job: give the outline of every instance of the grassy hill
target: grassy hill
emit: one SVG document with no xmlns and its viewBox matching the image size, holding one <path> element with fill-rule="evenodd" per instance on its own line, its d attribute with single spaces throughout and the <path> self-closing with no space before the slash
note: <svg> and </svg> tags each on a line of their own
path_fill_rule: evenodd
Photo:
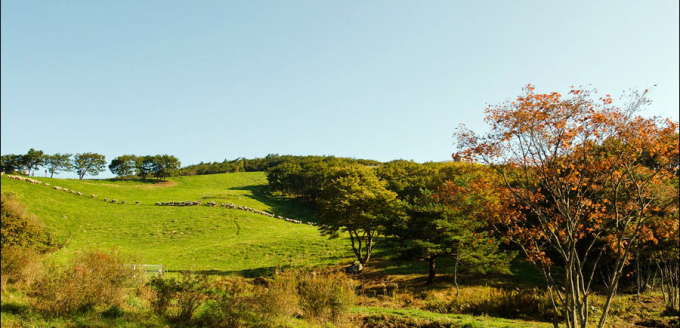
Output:
<svg viewBox="0 0 680 328">
<path fill-rule="evenodd" d="M 50 256 L 48 260 L 65 261 L 73 257 L 75 253 L 89 248 L 108 249 L 114 247 L 123 253 L 137 256 L 139 263 L 162 264 L 171 270 L 205 270 L 218 275 L 260 276 L 275 268 L 316 266 L 350 262 L 354 259 L 348 241 L 342 239 L 330 240 L 320 235 L 316 227 L 303 224 L 294 224 L 243 210 L 204 206 L 209 201 L 241 205 L 305 222 L 314 221 L 313 210 L 297 202 L 268 194 L 265 175 L 260 172 L 247 173 L 232 173 L 172 178 L 165 182 L 144 181 L 39 179 L 43 185 L 9 179 L 4 176 L 0 179 L 2 192 L 14 193 L 30 212 L 36 215 L 63 240 L 69 239 L 65 248 Z M 403 262 L 390 259 L 394 255 L 388 242 L 374 254 L 374 260 L 362 275 L 353 277 L 357 283 L 357 301 L 352 309 L 353 319 L 349 326 L 380 327 L 550 327 L 550 323 L 498 318 L 518 316 L 525 320 L 543 320 L 550 307 L 545 295 L 531 287 L 541 286 L 540 278 L 534 270 L 519 260 L 513 267 L 514 275 L 464 273 L 459 276 L 460 297 L 448 273 L 451 266 L 444 258 L 438 264 L 440 274 L 434 286 L 423 286 L 427 271 L 427 262 Z M 32 308 L 35 301 L 23 291 L 10 289 L 2 294 L 2 327 L 44 326 L 51 327 L 90 326 L 167 327 L 172 321 L 152 314 L 146 298 L 130 294 L 125 302 L 122 316 L 110 318 L 103 316 L 103 308 L 77 314 L 74 318 L 47 316 Z M 661 316 L 663 309 L 661 295 L 647 294 L 643 303 L 634 300 L 635 295 L 620 295 L 613 302 L 611 326 L 627 328 L 650 318 L 665 322 L 672 320 Z M 154 202 L 203 201 L 201 206 L 157 206 Z M 286 327 L 311 327 L 315 325 L 305 319 L 295 318 Z M 82 192 L 82 196 L 53 189 L 54 185 Z M 603 303 L 604 297 L 594 294 L 591 301 L 599 307 Z M 117 204 L 106 202 L 104 198 L 120 200 Z M 521 308 L 526 312 L 511 312 Z"/>
<path fill-rule="evenodd" d="M 162 264 L 172 270 L 190 269 L 209 270 L 219 274 L 257 275 L 277 267 L 321 265 L 350 261 L 350 248 L 344 240 L 330 240 L 320 235 L 316 227 L 303 224 L 295 224 L 241 210 L 205 206 L 205 202 L 232 203 L 307 222 L 314 220 L 312 210 L 294 201 L 273 197 L 266 192 L 266 178 L 263 172 L 248 172 L 170 178 L 167 182 L 102 180 L 71 180 L 39 178 L 43 185 L 2 178 L 2 192 L 14 192 L 30 212 L 35 214 L 64 239 L 71 237 L 65 248 L 52 257 L 57 261 L 62 261 L 72 256 L 74 252 L 89 248 L 109 249 L 115 247 L 123 253 L 136 256 L 141 263 Z M 185 201 L 203 201 L 201 206 L 157 206 L 154 202 Z M 82 192 L 83 196 L 53 189 L 54 185 Z M 120 200 L 117 204 L 106 202 L 104 198 Z M 120 204 L 125 199 L 128 204 Z"/>
</svg>

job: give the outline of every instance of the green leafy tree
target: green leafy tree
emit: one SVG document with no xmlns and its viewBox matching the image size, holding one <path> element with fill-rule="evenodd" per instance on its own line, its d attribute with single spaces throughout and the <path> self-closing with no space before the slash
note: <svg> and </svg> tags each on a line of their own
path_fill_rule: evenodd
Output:
<svg viewBox="0 0 680 328">
<path fill-rule="evenodd" d="M 417 167 L 421 164 L 412 163 L 404 170 L 399 170 L 393 178 L 402 181 L 391 182 L 392 186 L 397 186 L 405 192 L 406 214 L 393 221 L 388 230 L 397 240 L 403 258 L 429 261 L 428 285 L 433 283 L 436 273 L 435 267 L 437 258 L 446 257 L 454 260 L 454 282 L 458 288 L 457 275 L 459 266 L 463 265 L 466 269 L 479 272 L 494 271 L 507 272 L 510 261 L 514 255 L 498 251 L 498 242 L 482 232 L 486 230 L 486 221 L 483 217 L 492 206 L 495 200 L 489 189 L 488 182 L 482 178 L 489 173 L 481 168 L 466 164 L 441 165 L 438 170 L 433 167 Z M 405 182 L 413 182 L 417 189 Z"/>
<path fill-rule="evenodd" d="M 359 261 L 363 264 L 367 263 L 375 246 L 377 237 L 384 231 L 384 224 L 394 216 L 399 214 L 399 208 L 396 193 L 390 191 L 385 188 L 384 183 L 377 178 L 370 168 L 359 165 L 352 165 L 333 168 L 329 176 L 329 180 L 323 187 L 317 203 L 319 207 L 318 215 L 322 234 L 335 238 L 343 231 L 349 233 L 352 248 Z"/>
<path fill-rule="evenodd" d="M 135 158 L 135 166 L 137 171 L 137 175 L 143 179 L 146 180 L 149 174 L 153 173 L 156 169 L 157 163 L 154 156 L 146 155 L 148 156 L 139 156 Z"/>
<path fill-rule="evenodd" d="M 105 170 L 106 164 L 105 156 L 100 154 L 94 153 L 84 153 L 80 154 L 75 154 L 73 161 L 73 166 L 81 181 L 87 173 L 88 174 L 95 176 Z"/>
<path fill-rule="evenodd" d="M 123 155 L 113 159 L 109 167 L 110 171 L 120 177 L 122 182 L 126 176 L 134 175 L 136 170 L 136 156 L 132 155 Z"/>
<path fill-rule="evenodd" d="M 12 173 L 16 171 L 20 171 L 23 167 L 22 159 L 23 155 L 13 154 L 2 155 L 1 166 L 2 164 L 2 171 L 6 173 Z"/>
<path fill-rule="evenodd" d="M 60 171 L 69 172 L 73 169 L 71 158 L 72 154 L 63 154 L 58 153 L 51 155 L 45 155 L 45 165 L 50 173 L 51 179 L 55 173 L 59 173 Z"/>
<path fill-rule="evenodd" d="M 156 162 L 156 166 L 154 168 L 154 175 L 157 177 L 155 178 L 164 180 L 168 177 L 177 175 L 179 169 L 181 165 L 179 159 L 174 156 L 165 154 L 163 155 L 158 155 L 154 157 L 154 161 Z"/>
<path fill-rule="evenodd" d="M 37 168 L 44 164 L 44 158 L 45 156 L 43 150 L 36 151 L 35 149 L 31 148 L 26 155 L 23 156 L 22 159 L 23 166 L 28 170 L 28 174 L 31 175 L 32 171 Z"/>
<path fill-rule="evenodd" d="M 399 199 L 406 201 L 418 198 L 422 195 L 422 190 L 427 189 L 432 190 L 441 184 L 441 182 L 437 173 L 442 164 L 430 163 L 420 164 L 412 161 L 400 160 L 397 160 L 380 165 L 376 170 L 376 175 L 387 183 L 386 188 L 398 194 Z"/>
<path fill-rule="evenodd" d="M 296 163 L 285 162 L 274 167 L 267 173 L 267 178 L 269 185 L 272 190 L 281 192 L 290 195 L 295 195 L 297 190 L 298 191 L 302 189 L 302 180 L 301 175 L 302 167 Z"/>
</svg>

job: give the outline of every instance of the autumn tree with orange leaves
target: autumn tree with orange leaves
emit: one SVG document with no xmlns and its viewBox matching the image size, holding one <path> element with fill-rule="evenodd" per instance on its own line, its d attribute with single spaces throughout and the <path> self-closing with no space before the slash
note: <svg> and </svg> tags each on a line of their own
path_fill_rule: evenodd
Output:
<svg viewBox="0 0 680 328">
<path fill-rule="evenodd" d="M 554 307 L 568 327 L 586 327 L 589 322 L 589 299 L 593 292 L 593 283 L 604 253 L 608 257 L 612 273 L 607 282 L 606 301 L 597 321 L 600 328 L 605 324 L 624 267 L 628 264 L 637 245 L 653 236 L 651 224 L 653 218 L 673 218 L 678 208 L 677 192 L 678 124 L 667 120 L 640 117 L 638 113 L 648 102 L 648 91 L 631 93 L 625 107 L 616 107 L 609 95 L 597 98 L 597 91 L 572 88 L 565 98 L 560 93 L 536 94 L 533 85 L 527 85 L 519 98 L 486 109 L 486 121 L 490 126 L 490 132 L 480 136 L 462 126 L 455 133 L 460 151 L 454 154 L 453 158 L 467 158 L 487 164 L 499 173 L 504 182 L 499 192 L 504 196 L 504 211 L 497 211 L 491 222 L 511 241 L 519 245 L 529 259 L 540 268 L 545 277 Z M 555 279 L 556 274 L 563 275 L 562 279 Z M 562 280 L 563 284 L 558 286 L 556 280 Z"/>
</svg>

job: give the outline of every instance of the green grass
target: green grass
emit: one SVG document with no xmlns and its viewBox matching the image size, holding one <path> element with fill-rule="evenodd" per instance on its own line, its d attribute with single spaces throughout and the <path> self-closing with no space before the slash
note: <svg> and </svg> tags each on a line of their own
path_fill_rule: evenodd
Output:
<svg viewBox="0 0 680 328">
<path fill-rule="evenodd" d="M 314 221 L 313 210 L 289 199 L 275 197 L 267 193 L 266 178 L 263 172 L 252 172 L 180 177 L 159 183 L 138 181 L 38 179 L 50 183 L 50 187 L 5 178 L 1 178 L 2 192 L 14 192 L 30 212 L 35 214 L 63 239 L 70 238 L 67 246 L 52 257 L 55 261 L 65 261 L 78 251 L 89 248 L 108 249 L 114 247 L 126 255 L 133 255 L 141 262 L 148 264 L 162 264 L 171 270 L 205 270 L 217 274 L 259 275 L 278 267 L 299 267 L 345 263 L 351 260 L 351 250 L 348 242 L 342 239 L 330 240 L 320 235 L 316 227 L 294 224 L 241 210 L 201 205 L 188 207 L 153 205 L 158 201 L 214 201 L 218 203 L 233 203 L 304 221 Z M 83 196 L 55 190 L 54 185 L 82 192 Z M 105 196 L 110 199 L 126 200 L 128 204 L 112 204 L 104 201 Z M 90 198 L 93 193 L 97 198 Z"/>
</svg>

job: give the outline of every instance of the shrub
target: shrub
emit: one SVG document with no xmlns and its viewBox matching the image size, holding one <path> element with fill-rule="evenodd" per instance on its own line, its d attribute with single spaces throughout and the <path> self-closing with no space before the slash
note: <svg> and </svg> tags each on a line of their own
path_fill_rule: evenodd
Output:
<svg viewBox="0 0 680 328">
<path fill-rule="evenodd" d="M 299 280 L 295 271 L 288 271 L 275 275 L 269 283 L 268 289 L 262 288 L 257 298 L 259 304 L 262 311 L 262 315 L 268 320 L 274 318 L 287 318 L 292 317 L 300 312 L 300 298 L 298 291 Z"/>
<path fill-rule="evenodd" d="M 451 301 L 447 301 L 442 292 L 431 291 L 426 294 L 424 309 L 434 312 L 443 313 L 458 313 L 480 315 L 484 314 L 507 318 L 514 318 L 544 320 L 549 321 L 554 317 L 554 311 L 547 292 L 537 289 L 509 289 L 486 287 L 477 287 L 475 288 L 461 288 L 459 296 L 453 296 Z"/>
<path fill-rule="evenodd" d="M 167 316 L 167 312 L 175 295 L 179 289 L 179 287 L 176 279 L 172 278 L 165 278 L 161 276 L 153 276 L 149 283 L 154 292 L 151 297 L 150 302 L 152 311 L 156 314 L 162 316 Z"/>
<path fill-rule="evenodd" d="M 301 299 L 301 305 L 306 318 L 311 321 L 324 322 L 330 322 L 334 324 L 343 324 L 348 318 L 349 312 L 355 301 L 354 283 L 341 273 L 320 274 L 312 273 L 302 277 L 300 284 L 299 291 Z"/>
<path fill-rule="evenodd" d="M 256 316 L 252 311 L 255 302 L 252 296 L 252 286 L 241 280 L 234 280 L 228 282 L 224 287 L 218 291 L 216 296 L 212 300 L 208 302 L 206 308 L 199 317 L 202 325 L 207 327 L 228 328 L 239 328 L 249 326 L 248 323 L 254 321 Z"/>
<path fill-rule="evenodd" d="M 469 312 L 476 315 L 487 314 L 508 318 L 520 318 L 549 320 L 553 318 L 554 310 L 546 292 L 541 292 L 536 289 L 531 290 L 521 289 L 510 290 L 501 288 L 500 290 L 492 290 L 490 296 L 479 303 L 475 304 L 470 307 Z"/>
<path fill-rule="evenodd" d="M 181 322 L 189 322 L 193 317 L 194 312 L 203 302 L 206 298 L 206 291 L 208 287 L 206 275 L 196 274 L 189 272 L 182 272 L 182 278 L 179 284 L 179 289 L 177 293 L 177 303 L 178 311 L 175 317 L 175 319 Z"/>
<path fill-rule="evenodd" d="M 37 252 L 31 249 L 26 249 L 16 246 L 8 246 L 2 248 L 2 255 L 0 258 L 0 290 L 6 291 L 8 283 L 22 287 L 29 287 L 32 283 L 40 278 L 41 270 L 40 256 Z"/>
<path fill-rule="evenodd" d="M 90 309 L 96 306 L 112 306 L 121 304 L 128 288 L 136 286 L 135 273 L 132 267 L 125 264 L 123 259 L 116 251 L 106 252 L 95 250 L 89 250 L 76 255 L 72 261 L 65 266 L 51 265 L 38 283 L 33 293 L 35 297 L 35 307 L 45 313 L 55 315 L 66 315 Z"/>
<path fill-rule="evenodd" d="M 164 277 L 158 276 L 154 277 L 150 280 L 149 285 L 153 291 L 150 300 L 151 308 L 155 314 L 168 318 L 174 321 L 188 323 L 194 319 L 194 314 L 199 307 L 213 294 L 210 288 L 207 275 L 203 274 L 197 274 L 187 271 L 181 273 L 180 279 L 173 277 Z"/>
<path fill-rule="evenodd" d="M 57 247 L 58 243 L 54 235 L 48 230 L 44 226 L 35 216 L 28 213 L 23 205 L 19 203 L 16 195 L 12 193 L 2 193 L 0 203 L 0 245 L 3 249 L 3 254 L 5 246 L 18 246 L 24 248 L 33 248 L 39 251 L 45 251 Z"/>
</svg>

